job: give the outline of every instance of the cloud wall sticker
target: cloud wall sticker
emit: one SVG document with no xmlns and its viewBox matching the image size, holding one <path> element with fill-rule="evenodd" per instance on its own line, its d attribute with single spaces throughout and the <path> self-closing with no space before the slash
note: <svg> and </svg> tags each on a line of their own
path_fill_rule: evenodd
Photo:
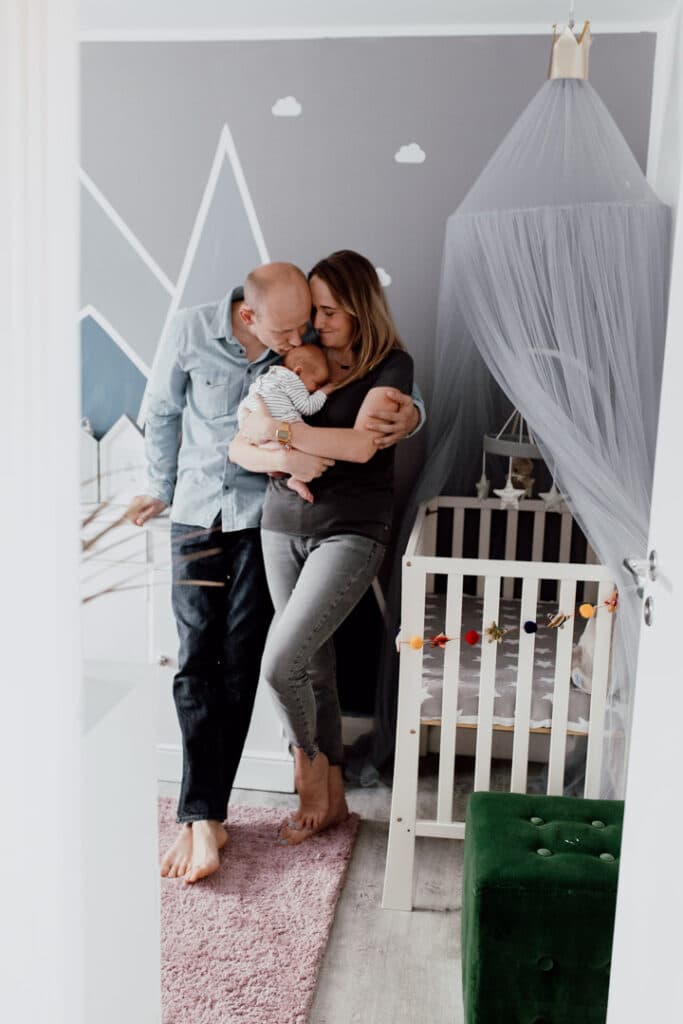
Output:
<svg viewBox="0 0 683 1024">
<path fill-rule="evenodd" d="M 387 287 L 392 283 L 392 278 L 385 269 L 381 267 L 377 267 L 376 269 L 378 277 L 380 282 L 383 287 Z"/>
<path fill-rule="evenodd" d="M 397 163 L 423 163 L 426 158 L 426 153 L 416 142 L 402 145 L 399 150 L 395 153 L 394 158 Z"/>
<path fill-rule="evenodd" d="M 277 117 L 299 117 L 302 111 L 302 105 L 295 97 L 290 95 L 285 97 L 279 98 L 272 107 L 272 114 Z"/>
</svg>

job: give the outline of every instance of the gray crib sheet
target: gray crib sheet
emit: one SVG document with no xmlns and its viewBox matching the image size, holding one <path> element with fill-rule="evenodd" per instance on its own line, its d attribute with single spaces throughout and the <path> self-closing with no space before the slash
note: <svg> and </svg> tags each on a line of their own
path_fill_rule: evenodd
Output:
<svg viewBox="0 0 683 1024">
<path fill-rule="evenodd" d="M 557 630 L 540 629 L 536 635 L 532 689 L 531 728 L 551 728 Z M 494 726 L 514 726 L 514 720 L 519 633 L 514 633 L 497 645 L 494 710 Z M 458 704 L 458 725 L 476 725 L 482 645 L 470 646 L 463 639 L 460 645 Z M 444 649 L 425 644 L 423 651 L 423 680 L 421 718 L 426 719 L 440 719 L 441 713 Z M 587 733 L 590 708 L 590 695 L 570 684 L 568 729 L 578 733 Z M 431 636 L 445 630 L 445 594 L 428 594 L 426 598 L 425 621 L 425 636 Z M 483 599 L 466 595 L 463 599 L 463 621 L 461 637 L 471 628 L 481 633 L 490 623 L 483 624 Z M 520 627 L 520 601 L 511 599 L 500 599 L 498 624 L 505 627 Z M 538 622 L 549 612 L 557 613 L 557 605 L 551 602 L 538 602 Z M 579 637 L 585 622 L 577 616 L 573 620 L 575 643 Z M 569 621 L 563 628 L 573 628 Z"/>
</svg>

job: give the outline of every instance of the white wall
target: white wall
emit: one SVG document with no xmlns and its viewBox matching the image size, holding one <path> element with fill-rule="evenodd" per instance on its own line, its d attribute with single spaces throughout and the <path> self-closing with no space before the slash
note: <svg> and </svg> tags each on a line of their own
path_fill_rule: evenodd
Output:
<svg viewBox="0 0 683 1024">
<path fill-rule="evenodd" d="M 678 210 L 683 138 L 683 59 L 681 55 L 683 46 L 683 4 L 678 1 L 670 16 L 658 27 L 653 85 L 650 138 L 647 173 L 649 181 L 661 200 Z"/>
<path fill-rule="evenodd" d="M 670 301 L 649 547 L 657 552 L 658 578 L 645 581 L 645 595 L 654 601 L 652 626 L 643 629 L 640 646 L 627 783 L 625 816 L 610 987 L 608 1024 L 628 1024 L 632 1021 L 678 1021 L 683 1019 L 683 976 L 680 969 L 680 924 L 683 913 L 683 891 L 676 852 L 683 846 L 683 822 L 678 811 L 680 803 L 679 749 L 683 700 L 678 659 L 683 580 L 683 550 L 680 539 L 680 504 L 683 497 L 683 485 L 677 467 L 680 403 L 679 386 L 683 370 L 683 223 L 678 215 L 674 241 Z M 662 31 L 653 110 L 655 126 L 650 157 L 650 180 L 662 198 L 679 212 L 683 183 L 680 143 L 683 136 L 683 3 L 679 3 L 676 15 Z"/>
<path fill-rule="evenodd" d="M 0 296 L 3 381 L 2 408 L 3 463 L 0 510 L 0 631 L 2 652 L 0 770 L 2 785 L 2 821 L 0 825 L 0 877 L 3 891 L 0 918 L 0 1017 L 13 1024 L 79 1024 L 83 1020 L 81 798 L 81 685 L 78 580 L 78 498 L 77 199 L 77 69 L 75 0 L 3 0 L 0 9 Z"/>
<path fill-rule="evenodd" d="M 365 34 L 378 35 L 516 33 L 547 32 L 552 22 L 567 17 L 570 0 L 435 0 L 303 0 L 252 0 L 248 5 L 220 0 L 148 0 L 81 0 L 81 28 L 88 38 L 100 38 L 104 35 L 131 32 L 160 33 L 181 33 L 184 39 L 192 32 L 196 38 L 219 35 L 224 38 L 279 38 Z M 576 4 L 575 17 L 578 23 L 589 17 L 595 31 L 642 31 L 670 13 L 676 0 L 651 0 L 645 5 L 638 0 L 586 0 Z"/>
</svg>

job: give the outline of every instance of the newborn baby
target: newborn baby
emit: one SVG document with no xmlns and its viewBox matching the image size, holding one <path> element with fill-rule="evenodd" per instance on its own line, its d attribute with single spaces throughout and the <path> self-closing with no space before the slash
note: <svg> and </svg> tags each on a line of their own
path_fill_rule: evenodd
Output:
<svg viewBox="0 0 683 1024">
<path fill-rule="evenodd" d="M 266 373 L 259 376 L 251 386 L 247 395 L 238 408 L 238 422 L 241 428 L 246 411 L 260 411 L 256 396 L 260 397 L 273 417 L 284 422 L 300 421 L 304 415 L 312 415 L 320 411 L 326 400 L 327 394 L 320 390 L 328 381 L 329 375 L 327 360 L 323 350 L 316 345 L 311 344 L 293 348 L 284 356 L 282 364 L 271 367 Z M 313 502 L 313 494 L 303 481 L 291 475 L 286 485 L 308 502 Z M 276 449 L 280 446 L 277 441 L 263 443 L 260 447 Z"/>
</svg>

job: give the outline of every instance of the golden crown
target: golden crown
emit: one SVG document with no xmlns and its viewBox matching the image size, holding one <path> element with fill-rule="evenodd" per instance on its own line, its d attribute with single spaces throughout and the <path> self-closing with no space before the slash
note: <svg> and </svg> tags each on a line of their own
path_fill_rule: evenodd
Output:
<svg viewBox="0 0 683 1024">
<path fill-rule="evenodd" d="M 586 21 L 579 36 L 575 36 L 572 28 L 568 25 L 559 33 L 557 25 L 553 25 L 550 62 L 548 77 L 552 79 L 561 78 L 588 79 L 589 54 L 591 38 L 589 22 Z"/>
</svg>

